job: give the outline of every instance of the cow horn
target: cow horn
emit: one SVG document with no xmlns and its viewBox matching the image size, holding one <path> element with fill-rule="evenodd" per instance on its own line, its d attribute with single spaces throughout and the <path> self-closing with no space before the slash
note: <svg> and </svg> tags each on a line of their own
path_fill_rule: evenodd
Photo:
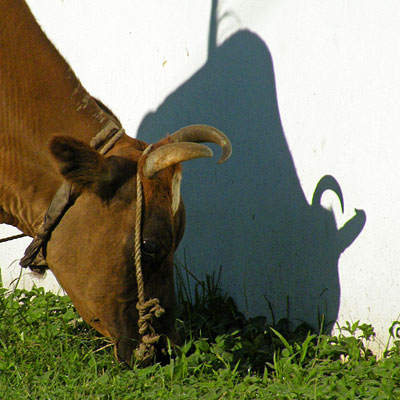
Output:
<svg viewBox="0 0 400 400">
<path fill-rule="evenodd" d="M 206 146 L 197 143 L 184 142 L 180 143 L 172 143 L 161 146 L 150 152 L 143 166 L 143 173 L 145 177 L 151 179 L 160 171 L 174 164 L 196 158 L 210 157 L 214 156 L 212 150 Z"/>
<path fill-rule="evenodd" d="M 230 141 L 226 136 L 226 135 L 217 129 L 211 126 L 205 125 L 191 125 L 182 128 L 170 136 L 171 140 L 177 143 L 180 142 L 192 142 L 196 143 L 207 142 L 218 144 L 222 149 L 222 153 L 220 158 L 218 162 L 220 164 L 226 161 L 230 156 L 232 152 L 232 147 Z"/>
<path fill-rule="evenodd" d="M 230 157 L 232 150 L 232 146 L 227 136 L 217 129 L 207 125 L 191 125 L 180 129 L 169 137 L 172 143 L 161 146 L 150 152 L 143 166 L 143 172 L 145 176 L 150 179 L 154 177 L 158 172 L 174 164 L 196 158 L 208 157 L 212 157 L 213 153 L 208 147 L 200 144 L 202 142 L 208 142 L 218 144 L 222 149 L 222 153 L 218 163 L 222 163 Z"/>
<path fill-rule="evenodd" d="M 329 175 L 326 175 L 321 178 L 316 187 L 313 196 L 311 204 L 313 206 L 320 206 L 322 196 L 325 191 L 330 190 L 334 192 L 338 197 L 340 201 L 342 212 L 344 212 L 344 204 L 343 195 L 339 184 L 333 176 Z"/>
</svg>

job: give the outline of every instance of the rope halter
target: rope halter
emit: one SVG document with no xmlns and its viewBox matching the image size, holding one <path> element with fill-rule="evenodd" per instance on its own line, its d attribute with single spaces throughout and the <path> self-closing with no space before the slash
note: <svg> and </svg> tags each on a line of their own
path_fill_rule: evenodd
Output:
<svg viewBox="0 0 400 400">
<path fill-rule="evenodd" d="M 143 204 L 143 192 L 141 178 L 139 170 L 139 160 L 136 177 L 136 189 L 137 193 L 136 206 L 135 238 L 134 255 L 135 262 L 138 297 L 138 301 L 136 307 L 139 313 L 138 323 L 139 333 L 141 340 L 138 347 L 135 351 L 135 359 L 143 366 L 149 365 L 154 358 L 155 354 L 155 344 L 159 341 L 160 337 L 153 328 L 152 323 L 154 316 L 158 318 L 166 311 L 159 305 L 159 299 L 153 298 L 146 301 L 145 299 L 143 275 L 141 265 L 141 224 Z M 151 151 L 152 147 L 150 144 L 143 152 L 141 157 L 145 156 Z"/>
</svg>

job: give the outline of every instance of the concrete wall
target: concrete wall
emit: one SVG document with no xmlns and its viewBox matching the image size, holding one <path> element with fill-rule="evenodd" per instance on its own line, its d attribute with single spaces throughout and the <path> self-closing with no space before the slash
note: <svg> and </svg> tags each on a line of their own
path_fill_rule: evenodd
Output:
<svg viewBox="0 0 400 400">
<path fill-rule="evenodd" d="M 400 206 L 396 198 L 399 192 L 400 104 L 400 2 L 393 0 L 382 3 L 377 0 L 308 0 L 297 2 L 286 0 L 220 0 L 216 10 L 212 1 L 155 0 L 146 2 L 135 0 L 102 1 L 75 0 L 28 0 L 43 28 L 69 62 L 88 90 L 103 101 L 118 115 L 129 134 L 151 142 L 186 124 L 205 123 L 214 125 L 230 135 L 235 151 L 230 161 L 218 167 L 213 160 L 193 161 L 184 165 L 183 194 L 187 208 L 187 230 L 177 255 L 200 278 L 222 266 L 221 285 L 248 315 L 269 313 L 267 300 L 271 302 L 277 318 L 286 316 L 288 299 L 291 320 L 317 323 L 318 311 L 327 313 L 327 320 L 360 321 L 374 324 L 378 335 L 377 345 L 386 343 L 390 323 L 399 318 L 400 230 L 397 222 Z M 4 276 L 20 273 L 13 261 L 21 256 L 27 241 L 1 245 L 0 263 Z M 6 236 L 9 229 L 0 225 L 0 237 Z"/>
</svg>

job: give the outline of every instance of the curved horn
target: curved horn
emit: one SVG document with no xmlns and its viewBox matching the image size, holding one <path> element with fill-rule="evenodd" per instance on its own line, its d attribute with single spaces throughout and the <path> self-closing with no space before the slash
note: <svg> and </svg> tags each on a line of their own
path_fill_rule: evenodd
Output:
<svg viewBox="0 0 400 400">
<path fill-rule="evenodd" d="M 342 212 L 344 211 L 344 204 L 343 195 L 339 184 L 335 178 L 330 175 L 326 175 L 321 178 L 316 187 L 313 195 L 311 205 L 314 206 L 319 206 L 322 196 L 325 191 L 330 190 L 334 192 L 338 197 L 340 201 Z"/>
<path fill-rule="evenodd" d="M 184 142 L 180 143 L 172 143 L 161 146 L 157 148 L 149 154 L 143 166 L 143 173 L 145 177 L 151 179 L 160 171 L 174 164 L 196 158 L 209 157 L 213 156 L 212 150 L 206 146 L 196 143 L 191 143 Z"/>
<path fill-rule="evenodd" d="M 232 151 L 232 147 L 230 141 L 224 133 L 213 127 L 206 125 L 191 125 L 182 128 L 176 132 L 169 137 L 176 143 L 181 142 L 192 142 L 196 143 L 207 142 L 218 144 L 222 149 L 222 153 L 220 158 L 218 162 L 220 164 L 226 161 L 231 155 Z"/>
</svg>

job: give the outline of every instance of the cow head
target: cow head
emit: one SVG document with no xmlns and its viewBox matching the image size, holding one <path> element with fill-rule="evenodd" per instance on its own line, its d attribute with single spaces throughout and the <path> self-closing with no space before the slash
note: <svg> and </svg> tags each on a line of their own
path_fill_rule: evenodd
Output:
<svg viewBox="0 0 400 400">
<path fill-rule="evenodd" d="M 84 143 L 70 137 L 54 137 L 50 145 L 50 149 L 64 178 L 73 184 L 75 189 L 80 193 L 74 205 L 70 207 L 53 232 L 47 247 L 47 262 L 62 286 L 66 290 L 81 316 L 100 333 L 115 340 L 117 358 L 131 365 L 133 352 L 139 342 L 137 300 L 137 286 L 135 274 L 134 247 L 136 207 L 136 176 L 140 175 L 143 191 L 143 201 L 141 233 L 142 266 L 146 298 L 158 298 L 166 312 L 152 324 L 158 333 L 176 343 L 179 339 L 174 326 L 174 310 L 175 302 L 173 268 L 173 255 L 183 235 L 185 220 L 184 206 L 180 196 L 181 162 L 195 158 L 212 156 L 212 150 L 198 142 L 214 142 L 222 147 L 221 163 L 231 155 L 231 145 L 226 136 L 214 128 L 199 125 L 184 128 L 172 135 L 154 144 L 143 154 L 147 145 L 143 142 L 124 136 L 105 157 Z"/>
</svg>

